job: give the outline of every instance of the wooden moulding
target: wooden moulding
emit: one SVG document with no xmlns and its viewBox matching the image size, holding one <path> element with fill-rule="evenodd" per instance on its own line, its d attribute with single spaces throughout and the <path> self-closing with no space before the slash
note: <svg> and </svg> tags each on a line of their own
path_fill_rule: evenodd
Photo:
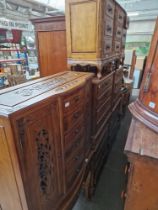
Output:
<svg viewBox="0 0 158 210">
<path fill-rule="evenodd" d="M 155 113 L 149 110 L 143 105 L 139 99 L 138 98 L 135 102 L 129 105 L 129 109 L 134 117 L 140 121 L 148 127 L 156 132 L 158 132 L 158 115 Z"/>
</svg>

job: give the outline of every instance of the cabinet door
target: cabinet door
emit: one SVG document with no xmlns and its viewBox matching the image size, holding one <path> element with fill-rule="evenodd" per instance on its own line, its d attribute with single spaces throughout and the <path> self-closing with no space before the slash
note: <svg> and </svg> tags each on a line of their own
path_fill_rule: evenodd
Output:
<svg viewBox="0 0 158 210">
<path fill-rule="evenodd" d="M 16 121 L 18 131 L 17 133 L 18 139 L 17 139 L 20 158 L 23 177 L 28 204 L 30 210 L 52 210 L 56 209 L 58 204 L 57 201 L 61 200 L 63 190 L 62 189 L 62 181 L 61 160 L 60 140 L 58 116 L 58 108 L 56 104 L 52 105 L 49 105 L 36 111 L 28 115 L 22 117 Z"/>
<path fill-rule="evenodd" d="M 8 147 L 7 145 L 7 141 L 4 127 L 0 126 L 0 210 L 22 210 L 21 202 L 19 196 L 18 189 L 14 173 L 14 171 L 11 160 Z"/>
<path fill-rule="evenodd" d="M 66 32 L 64 31 L 53 31 L 51 32 L 38 32 L 37 39 L 38 37 L 38 42 L 39 60 L 40 70 L 41 76 L 47 76 L 63 71 L 67 69 L 67 65 L 66 40 Z"/>
</svg>

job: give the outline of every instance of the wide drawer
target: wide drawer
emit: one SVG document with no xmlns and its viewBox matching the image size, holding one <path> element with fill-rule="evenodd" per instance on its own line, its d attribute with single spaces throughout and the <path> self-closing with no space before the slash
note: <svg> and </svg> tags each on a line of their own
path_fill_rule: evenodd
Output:
<svg viewBox="0 0 158 210">
<path fill-rule="evenodd" d="M 104 46 L 103 53 L 105 56 L 111 54 L 112 52 L 112 38 L 105 36 L 104 39 Z"/>
<path fill-rule="evenodd" d="M 102 106 L 105 102 L 107 99 L 108 98 L 111 96 L 112 96 L 112 85 L 108 88 L 107 89 L 107 90 L 103 92 L 101 96 L 97 99 L 96 100 L 96 107 L 98 108 Z"/>
<path fill-rule="evenodd" d="M 80 122 L 82 123 L 77 124 L 68 134 L 64 136 L 64 148 L 67 152 L 68 151 L 72 149 L 75 149 L 77 147 L 81 140 L 82 139 L 84 138 L 84 125 L 82 121 Z"/>
<path fill-rule="evenodd" d="M 79 174 L 82 169 L 84 161 L 84 152 L 83 154 L 81 150 L 80 152 L 68 162 L 66 164 L 66 179 L 67 187 L 70 187 L 76 178 Z"/>
<path fill-rule="evenodd" d="M 112 86 L 113 80 L 113 75 L 110 77 L 106 78 L 106 79 L 101 81 L 100 84 L 97 85 L 97 98 L 99 98 L 108 88 Z"/>
<path fill-rule="evenodd" d="M 74 112 L 69 115 L 65 116 L 63 120 L 63 127 L 64 133 L 69 131 L 78 123 L 83 123 L 84 116 L 83 113 L 84 107 L 82 106 L 80 107 L 79 108 L 79 109 L 74 111 Z"/>
<path fill-rule="evenodd" d="M 106 0 L 105 3 L 105 11 L 106 15 L 107 15 L 113 19 L 114 18 L 115 10 L 115 4 L 113 0 Z"/>
<path fill-rule="evenodd" d="M 105 18 L 105 24 L 104 33 L 104 37 L 107 36 L 113 36 L 113 20 L 107 16 Z"/>
<path fill-rule="evenodd" d="M 84 102 L 84 88 L 79 88 L 81 89 L 71 92 L 71 94 L 69 94 L 63 97 L 62 101 L 63 101 L 62 105 L 63 109 L 63 113 L 66 114 L 67 114 L 74 111 L 77 107 L 81 106 Z"/>
<path fill-rule="evenodd" d="M 115 45 L 114 48 L 116 53 L 119 53 L 121 50 L 121 43 L 119 41 L 115 41 Z"/>
<path fill-rule="evenodd" d="M 110 109 L 111 107 L 111 102 L 112 98 L 110 97 L 104 100 L 106 101 L 102 104 L 101 108 L 100 106 L 99 108 L 96 112 L 96 118 L 98 124 L 100 122 L 103 117 L 104 119 L 104 115 L 105 117 L 107 113 Z"/>
</svg>

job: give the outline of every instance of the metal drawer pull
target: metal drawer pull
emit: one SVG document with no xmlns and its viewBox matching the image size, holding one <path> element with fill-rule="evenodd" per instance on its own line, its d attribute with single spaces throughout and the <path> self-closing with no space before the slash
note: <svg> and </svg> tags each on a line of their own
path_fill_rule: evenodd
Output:
<svg viewBox="0 0 158 210">
<path fill-rule="evenodd" d="M 111 6 L 109 4 L 107 8 L 109 13 L 112 13 L 113 10 Z"/>
<path fill-rule="evenodd" d="M 110 32 L 112 31 L 112 29 L 108 24 L 107 29 L 107 31 Z"/>
</svg>

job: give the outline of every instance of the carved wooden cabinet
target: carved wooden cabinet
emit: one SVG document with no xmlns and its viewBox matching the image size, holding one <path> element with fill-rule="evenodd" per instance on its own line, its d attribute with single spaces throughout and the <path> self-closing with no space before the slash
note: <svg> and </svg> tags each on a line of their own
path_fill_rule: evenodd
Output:
<svg viewBox="0 0 158 210">
<path fill-rule="evenodd" d="M 86 159 L 92 144 L 86 132 L 91 126 L 86 124 L 91 122 L 90 113 L 86 113 L 87 106 L 91 106 L 90 96 L 91 90 L 91 81 L 94 74 L 69 72 L 63 72 L 52 76 L 51 76 L 1 91 L 0 94 L 0 143 L 1 147 L 0 162 L 0 208 L 3 210 L 56 210 L 69 209 L 75 200 L 81 187 L 82 182 L 86 165 Z"/>
<path fill-rule="evenodd" d="M 157 147 L 158 143 L 158 115 L 157 111 L 158 99 L 158 95 L 157 91 L 158 87 L 157 83 L 158 75 L 158 67 L 157 69 L 158 61 L 158 51 L 157 47 L 158 39 L 158 21 L 157 19 L 155 30 L 151 44 L 151 46 L 146 65 L 145 72 L 141 86 L 139 98 L 133 103 L 129 107 L 133 117 L 126 144 L 125 148 L 125 152 L 131 165 L 130 169 L 128 170 L 129 174 L 129 178 L 126 193 L 125 210 L 145 210 L 143 209 L 156 210 L 158 207 L 158 186 L 157 182 L 158 174 L 158 169 L 157 165 L 158 161 L 158 151 Z"/>
<path fill-rule="evenodd" d="M 63 16 L 58 16 L 54 17 L 49 17 L 45 18 L 33 19 L 31 20 L 35 27 L 36 37 L 36 42 L 38 50 L 38 57 L 40 73 L 42 77 L 51 75 L 60 72 L 67 69 L 67 57 L 66 38 L 66 34 L 65 17 Z"/>
<path fill-rule="evenodd" d="M 118 62 L 123 56 L 125 44 L 126 31 L 127 27 L 126 23 L 127 21 L 127 15 L 123 8 L 113 0 L 89 0 L 91 1 L 83 0 L 66 0 L 66 17 L 67 37 L 68 63 L 70 67 L 74 70 L 79 68 L 78 65 L 83 66 L 82 70 L 96 72 L 99 78 L 100 78 L 103 73 L 109 71 L 109 64 L 111 69 L 114 62 Z"/>
</svg>

